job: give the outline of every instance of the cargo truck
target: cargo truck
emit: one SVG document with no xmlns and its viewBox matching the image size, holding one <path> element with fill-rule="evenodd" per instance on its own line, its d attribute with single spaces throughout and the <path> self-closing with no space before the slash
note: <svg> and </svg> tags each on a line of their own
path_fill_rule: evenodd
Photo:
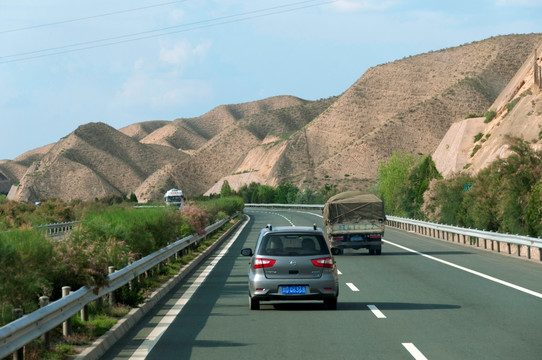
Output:
<svg viewBox="0 0 542 360">
<path fill-rule="evenodd" d="M 382 247 L 382 238 L 384 234 L 384 225 L 386 217 L 382 200 L 373 194 L 369 194 L 358 191 L 348 191 L 336 195 L 330 198 L 324 206 L 323 213 L 324 226 L 326 227 L 327 237 L 331 248 L 337 248 L 341 249 L 341 253 L 348 248 L 357 250 L 364 248 L 369 250 L 369 254 L 374 255 L 380 255 Z"/>
</svg>

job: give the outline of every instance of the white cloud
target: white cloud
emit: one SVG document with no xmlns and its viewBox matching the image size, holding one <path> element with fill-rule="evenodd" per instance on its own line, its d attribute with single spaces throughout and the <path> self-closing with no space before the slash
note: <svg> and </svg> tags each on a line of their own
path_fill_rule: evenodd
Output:
<svg viewBox="0 0 542 360">
<path fill-rule="evenodd" d="M 184 10 L 179 8 L 173 10 L 168 13 L 168 17 L 169 23 L 173 24 L 177 24 L 179 23 L 186 18 L 186 14 Z"/>
<path fill-rule="evenodd" d="M 191 43 L 186 40 L 178 42 L 172 47 L 168 48 L 163 47 L 160 51 L 160 59 L 168 64 L 177 66 L 184 67 L 196 60 L 204 59 L 208 51 L 211 46 L 211 42 L 208 41 L 197 45 L 194 47 L 192 47 Z"/>
<path fill-rule="evenodd" d="M 141 68 L 135 71 L 133 75 L 123 84 L 116 98 L 117 105 L 132 107 L 147 107 L 158 110 L 185 105 L 210 97 L 212 92 L 212 87 L 205 81 L 194 79 L 186 79 L 181 77 L 175 71 L 164 73 L 157 72 L 152 69 Z"/>
</svg>

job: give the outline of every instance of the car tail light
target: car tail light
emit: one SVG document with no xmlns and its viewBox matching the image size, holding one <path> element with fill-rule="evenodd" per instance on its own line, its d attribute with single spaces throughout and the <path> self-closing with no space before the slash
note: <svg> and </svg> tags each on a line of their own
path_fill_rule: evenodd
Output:
<svg viewBox="0 0 542 360">
<path fill-rule="evenodd" d="M 325 257 L 327 258 L 313 259 L 311 261 L 314 266 L 328 268 L 333 268 L 333 261 L 331 257 Z"/>
<path fill-rule="evenodd" d="M 381 237 L 381 235 L 379 234 L 372 234 L 374 235 L 369 235 L 369 238 L 372 239 L 380 239 Z"/>
<path fill-rule="evenodd" d="M 254 269 L 271 267 L 276 263 L 276 260 L 272 259 L 256 258 L 254 261 Z"/>
<path fill-rule="evenodd" d="M 334 241 L 344 241 L 344 236 L 332 236 L 331 239 L 332 243 Z"/>
</svg>

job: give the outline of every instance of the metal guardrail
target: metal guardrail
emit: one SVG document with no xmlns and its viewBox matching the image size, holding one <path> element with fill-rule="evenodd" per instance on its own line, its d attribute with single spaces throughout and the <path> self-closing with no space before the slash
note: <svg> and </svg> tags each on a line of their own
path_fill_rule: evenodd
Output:
<svg viewBox="0 0 542 360">
<path fill-rule="evenodd" d="M 478 247 L 498 252 L 511 254 L 542 261 L 542 239 L 519 235 L 499 233 L 439 224 L 404 218 L 392 216 L 387 216 L 386 225 L 409 231 L 414 231 L 421 234 L 439 239 L 461 243 Z M 258 207 L 288 209 L 323 209 L 323 205 L 291 204 L 245 204 L 245 207 L 257 208 Z M 516 249 L 510 245 L 518 245 Z"/>
<path fill-rule="evenodd" d="M 65 297 L 51 303 L 0 328 L 0 359 L 18 350 L 31 341 L 58 326 L 81 310 L 87 304 L 127 284 L 137 276 L 151 269 L 163 261 L 173 256 L 190 245 L 206 237 L 206 235 L 198 236 L 191 235 L 173 243 L 166 247 L 139 260 L 124 268 L 109 275 L 109 286 L 93 289 L 85 286 Z M 205 228 L 207 234 L 214 232 L 238 214 L 235 214 Z"/>
<path fill-rule="evenodd" d="M 470 229 L 421 221 L 417 220 L 391 216 L 387 216 L 387 222 L 389 223 L 394 222 L 408 225 L 421 227 L 435 231 L 449 233 L 453 233 L 468 237 L 520 245 L 531 246 L 542 248 L 542 239 L 519 235 L 515 235 L 485 231 L 474 229 Z"/>
<path fill-rule="evenodd" d="M 80 221 L 73 221 L 75 222 L 71 222 L 57 223 L 37 226 L 36 229 L 41 230 L 45 230 L 47 235 L 51 237 L 54 237 L 63 236 L 68 232 L 72 230 L 74 226 L 80 223 Z"/>
</svg>

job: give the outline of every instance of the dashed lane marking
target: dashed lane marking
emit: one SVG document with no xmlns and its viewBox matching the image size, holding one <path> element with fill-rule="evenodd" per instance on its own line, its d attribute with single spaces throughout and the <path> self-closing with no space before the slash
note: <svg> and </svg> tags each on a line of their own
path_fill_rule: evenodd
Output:
<svg viewBox="0 0 542 360">
<path fill-rule="evenodd" d="M 386 316 L 374 305 L 367 305 L 368 307 L 377 318 L 382 319 L 386 318 Z"/>
<path fill-rule="evenodd" d="M 352 283 L 346 283 L 346 284 L 352 291 L 357 292 L 360 290 Z"/>
<path fill-rule="evenodd" d="M 402 343 L 402 344 L 413 357 L 414 359 L 419 360 L 427 360 L 427 359 L 417 348 L 413 343 Z"/>
</svg>

